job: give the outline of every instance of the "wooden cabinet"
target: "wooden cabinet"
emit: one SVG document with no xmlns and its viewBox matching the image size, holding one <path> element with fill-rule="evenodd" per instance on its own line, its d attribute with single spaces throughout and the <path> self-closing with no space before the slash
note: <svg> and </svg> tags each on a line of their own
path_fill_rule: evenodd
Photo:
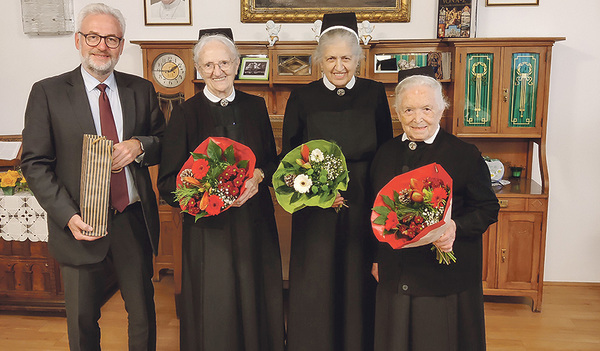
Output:
<svg viewBox="0 0 600 351">
<path fill-rule="evenodd" d="M 48 246 L 46 242 L 18 241 L 6 241 L 0 238 L 0 310 L 27 311 L 43 311 L 65 313 L 64 294 L 58 263 L 48 255 Z"/>
<path fill-rule="evenodd" d="M 483 277 L 484 293 L 490 295 L 523 296 L 532 298 L 532 310 L 541 311 L 547 208 L 549 181 L 546 162 L 546 126 L 551 60 L 551 50 L 554 42 L 564 38 L 496 38 L 492 39 L 449 39 L 448 43 L 454 50 L 452 132 L 468 142 L 476 144 L 483 154 L 502 161 L 506 168 L 505 177 L 511 184 L 494 187 L 501 206 L 498 223 L 490 227 L 484 236 L 484 258 Z M 510 178 L 510 166 L 524 167 L 521 178 Z"/>
<path fill-rule="evenodd" d="M 490 227 L 483 237 L 484 256 L 482 277 L 483 281 L 484 293 L 490 295 L 523 296 L 532 298 L 532 310 L 541 311 L 543 266 L 545 241 L 544 237 L 545 229 L 545 210 L 548 202 L 544 199 L 508 198 L 501 198 L 502 208 L 500 212 L 498 222 Z"/>
<path fill-rule="evenodd" d="M 546 161 L 546 125 L 552 45 L 563 38 L 454 38 L 439 40 L 395 40 L 373 41 L 363 46 L 364 58 L 360 63 L 357 75 L 384 82 L 393 118 L 394 134 L 402 132 L 393 107 L 394 89 L 397 83 L 397 73 L 394 68 L 401 58 L 430 61 L 432 56 L 442 57 L 443 75 L 440 80 L 451 105 L 441 119 L 441 126 L 466 141 L 477 145 L 483 155 L 501 160 L 507 169 L 505 178 L 509 177 L 508 165 L 519 166 L 524 168 L 520 179 L 511 179 L 511 184 L 494 188 L 502 207 L 498 222 L 490 227 L 484 237 L 483 269 L 482 276 L 485 294 L 532 297 L 534 311 L 541 310 L 546 223 L 549 182 Z M 237 42 L 241 55 L 261 55 L 269 58 L 270 72 L 267 81 L 236 80 L 236 88 L 264 98 L 271 118 L 275 139 L 279 148 L 281 144 L 281 128 L 287 100 L 291 91 L 300 84 L 305 84 L 321 77 L 321 71 L 312 58 L 316 42 L 278 42 L 272 47 L 265 42 Z M 186 99 L 202 89 L 203 83 L 191 70 L 193 66 L 191 51 L 195 41 L 133 41 L 141 46 L 144 54 L 145 76 L 151 79 L 150 65 L 163 53 L 175 53 L 181 57 L 190 71 L 181 85 L 168 89 L 153 80 L 158 91 L 164 94 L 177 94 Z M 283 275 L 287 279 L 290 235 L 290 217 L 275 204 L 281 245 L 284 271 Z M 165 225 L 164 230 L 172 233 L 161 233 L 161 241 L 180 235 L 176 226 Z M 382 61 L 390 59 L 392 64 L 384 69 Z M 164 216 L 173 216 L 161 210 L 161 222 Z M 181 260 L 174 254 L 172 260 Z"/>
<path fill-rule="evenodd" d="M 484 39 L 452 42 L 455 48 L 455 100 L 454 115 L 457 120 L 453 130 L 457 136 L 475 136 L 528 137 L 541 138 L 547 102 L 547 82 L 550 71 L 550 49 L 554 41 L 537 41 L 533 39 L 526 41 L 490 41 Z"/>
</svg>

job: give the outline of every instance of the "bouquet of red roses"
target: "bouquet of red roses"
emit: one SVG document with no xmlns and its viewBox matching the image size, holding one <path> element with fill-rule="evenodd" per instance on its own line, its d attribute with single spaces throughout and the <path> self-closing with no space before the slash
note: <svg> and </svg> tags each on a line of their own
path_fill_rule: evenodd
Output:
<svg viewBox="0 0 600 351">
<path fill-rule="evenodd" d="M 245 190 L 245 181 L 253 175 L 256 159 L 251 149 L 244 145 L 224 137 L 209 137 L 197 147 L 183 166 L 177 177 L 177 187 L 174 193 L 182 211 L 195 217 L 196 221 L 202 217 L 217 215 L 230 207 L 233 203 Z"/>
<path fill-rule="evenodd" d="M 451 216 L 452 190 L 452 179 L 440 164 L 433 163 L 395 177 L 380 190 L 375 200 L 371 217 L 372 226 L 375 236 L 382 242 L 386 242 L 395 249 L 423 246 L 432 243 L 441 237 L 446 229 Z M 431 250 L 436 252 L 436 257 L 439 263 L 449 264 L 457 260 L 452 252 L 443 252 L 433 245 Z"/>
</svg>

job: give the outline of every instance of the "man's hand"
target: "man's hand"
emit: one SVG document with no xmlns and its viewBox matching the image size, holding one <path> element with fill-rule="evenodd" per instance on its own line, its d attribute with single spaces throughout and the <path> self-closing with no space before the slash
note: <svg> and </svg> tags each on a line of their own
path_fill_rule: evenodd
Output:
<svg viewBox="0 0 600 351">
<path fill-rule="evenodd" d="M 113 161 L 111 170 L 116 172 L 119 171 L 124 167 L 128 165 L 135 160 L 136 157 L 142 153 L 141 142 L 136 139 L 131 139 L 115 144 L 113 147 Z"/>
<path fill-rule="evenodd" d="M 67 224 L 73 235 L 76 240 L 85 241 L 94 241 L 101 238 L 101 236 L 94 236 L 84 235 L 81 231 L 91 231 L 94 229 L 90 225 L 86 224 L 78 214 L 74 214 L 70 219 Z"/>
</svg>

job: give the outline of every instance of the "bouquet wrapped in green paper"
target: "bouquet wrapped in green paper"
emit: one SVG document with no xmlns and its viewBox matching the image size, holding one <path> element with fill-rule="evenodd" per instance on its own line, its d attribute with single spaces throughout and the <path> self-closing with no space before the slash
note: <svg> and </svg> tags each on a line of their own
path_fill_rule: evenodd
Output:
<svg viewBox="0 0 600 351">
<path fill-rule="evenodd" d="M 331 207 L 338 193 L 347 189 L 349 177 L 345 158 L 339 146 L 334 143 L 323 140 L 312 140 L 297 147 L 288 153 L 282 160 L 273 177 L 272 181 L 277 200 L 282 207 L 289 213 L 293 213 L 307 206 L 318 206 L 324 208 Z"/>
</svg>

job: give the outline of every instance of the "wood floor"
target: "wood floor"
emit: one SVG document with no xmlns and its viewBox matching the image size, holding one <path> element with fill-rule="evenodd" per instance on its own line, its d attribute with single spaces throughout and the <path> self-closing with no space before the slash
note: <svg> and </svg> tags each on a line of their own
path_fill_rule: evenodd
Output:
<svg viewBox="0 0 600 351">
<path fill-rule="evenodd" d="M 546 283 L 541 314 L 532 312 L 530 305 L 526 300 L 518 298 L 486 298 L 485 306 L 488 350 L 532 351 L 565 350 L 600 350 L 600 284 L 554 284 Z M 25 316 L 0 312 L 0 350 L 16 350 L 39 351 L 67 350 L 66 322 L 63 317 L 35 316 Z M 161 351 L 178 350 L 179 322 L 176 317 L 174 300 L 172 295 L 173 281 L 172 276 L 167 275 L 159 282 L 155 283 L 158 333 L 157 348 Z M 120 294 L 116 293 L 103 307 L 100 325 L 102 332 L 102 349 L 109 351 L 127 350 L 127 320 Z"/>
</svg>

